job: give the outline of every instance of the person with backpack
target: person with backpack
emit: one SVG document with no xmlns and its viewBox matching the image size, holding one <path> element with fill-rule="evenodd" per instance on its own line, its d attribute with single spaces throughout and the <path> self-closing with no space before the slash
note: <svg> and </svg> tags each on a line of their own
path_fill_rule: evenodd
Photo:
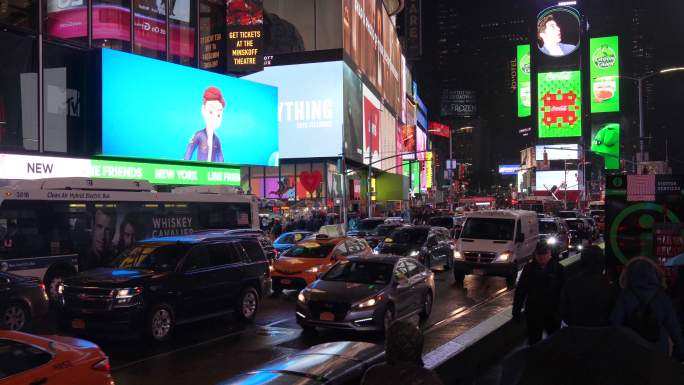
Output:
<svg viewBox="0 0 684 385">
<path fill-rule="evenodd" d="M 620 277 L 621 293 L 610 316 L 611 324 L 629 328 L 653 345 L 653 348 L 666 354 L 670 353 L 669 339 L 673 344 L 673 357 L 684 362 L 684 341 L 680 324 L 671 300 L 665 292 L 663 275 L 654 261 L 644 256 L 630 259 Z"/>
<path fill-rule="evenodd" d="M 611 312 L 618 294 L 618 288 L 610 282 L 604 273 L 605 261 L 603 250 L 599 246 L 592 245 L 582 250 L 580 260 L 580 272 L 568 280 L 563 287 L 561 295 L 560 308 L 561 319 L 569 326 L 596 327 L 608 326 Z"/>
</svg>

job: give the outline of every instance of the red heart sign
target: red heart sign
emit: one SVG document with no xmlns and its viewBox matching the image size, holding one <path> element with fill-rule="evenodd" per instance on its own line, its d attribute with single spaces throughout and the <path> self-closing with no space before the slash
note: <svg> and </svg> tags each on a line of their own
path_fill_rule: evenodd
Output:
<svg viewBox="0 0 684 385">
<path fill-rule="evenodd" d="M 322 180 L 322 176 L 320 171 L 314 171 L 310 172 L 306 171 L 300 172 L 300 181 L 305 190 L 310 193 L 314 193 L 320 184 Z"/>
</svg>

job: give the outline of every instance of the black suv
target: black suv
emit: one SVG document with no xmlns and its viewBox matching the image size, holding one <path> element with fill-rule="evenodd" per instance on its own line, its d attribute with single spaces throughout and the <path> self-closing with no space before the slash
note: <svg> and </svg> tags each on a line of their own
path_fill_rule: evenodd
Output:
<svg viewBox="0 0 684 385">
<path fill-rule="evenodd" d="M 142 332 L 155 341 L 164 341 L 169 339 L 176 325 L 220 315 L 233 310 L 238 319 L 248 321 L 254 320 L 261 297 L 270 294 L 271 284 L 269 264 L 260 245 L 256 239 L 193 234 L 188 236 L 155 238 L 139 242 L 128 252 L 120 256 L 114 263 L 112 268 L 100 268 L 81 273 L 66 280 L 59 290 L 63 306 L 60 313 L 62 326 L 73 331 L 94 332 Z"/>
<path fill-rule="evenodd" d="M 272 241 L 268 234 L 261 230 L 247 229 L 235 229 L 231 230 L 203 230 L 192 233 L 198 235 L 219 237 L 223 236 L 253 238 L 257 240 L 262 247 L 269 261 L 273 261 L 278 257 Z"/>
<path fill-rule="evenodd" d="M 431 269 L 437 266 L 443 266 L 448 269 L 453 266 L 454 245 L 448 230 L 442 227 L 437 227 L 422 225 L 416 226 L 407 226 L 396 229 L 375 248 L 375 253 L 386 254 L 390 254 L 415 258 L 419 261 L 426 267 Z"/>
</svg>

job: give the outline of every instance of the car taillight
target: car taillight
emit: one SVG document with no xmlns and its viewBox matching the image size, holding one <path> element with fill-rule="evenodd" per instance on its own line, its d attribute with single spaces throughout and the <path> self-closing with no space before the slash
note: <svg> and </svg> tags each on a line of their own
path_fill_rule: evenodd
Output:
<svg viewBox="0 0 684 385">
<path fill-rule="evenodd" d="M 41 282 L 41 283 L 38 284 L 39 288 L 41 288 L 44 292 L 46 289 L 46 288 L 45 284 Z"/>
<path fill-rule="evenodd" d="M 108 358 L 104 358 L 92 366 L 92 369 L 105 372 L 110 372 L 111 370 L 111 365 Z"/>
</svg>

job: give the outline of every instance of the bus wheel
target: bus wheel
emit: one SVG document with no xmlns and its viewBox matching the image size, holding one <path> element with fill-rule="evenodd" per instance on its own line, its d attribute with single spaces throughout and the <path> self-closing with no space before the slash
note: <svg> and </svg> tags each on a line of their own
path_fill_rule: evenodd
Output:
<svg viewBox="0 0 684 385">
<path fill-rule="evenodd" d="M 51 302 L 56 302 L 60 299 L 60 294 L 58 290 L 59 286 L 64 282 L 64 279 L 73 274 L 65 269 L 59 269 L 50 272 L 46 275 L 45 279 L 45 283 L 48 295 Z"/>
</svg>

